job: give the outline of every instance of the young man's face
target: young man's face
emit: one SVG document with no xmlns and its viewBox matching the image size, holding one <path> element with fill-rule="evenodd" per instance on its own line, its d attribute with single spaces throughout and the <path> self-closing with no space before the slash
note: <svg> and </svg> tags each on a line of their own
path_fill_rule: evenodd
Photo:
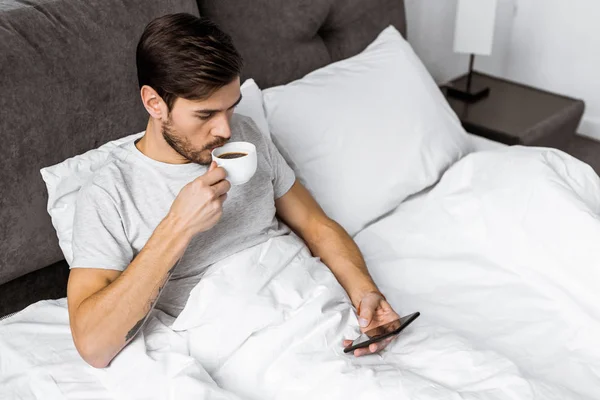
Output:
<svg viewBox="0 0 600 400">
<path fill-rule="evenodd" d="M 162 134 L 167 143 L 182 156 L 192 162 L 208 166 L 212 160 L 211 152 L 215 148 L 224 145 L 231 138 L 230 122 L 234 109 L 241 99 L 240 81 L 237 77 L 234 81 L 214 92 L 208 99 L 200 101 L 177 98 L 167 120 L 162 122 Z"/>
</svg>

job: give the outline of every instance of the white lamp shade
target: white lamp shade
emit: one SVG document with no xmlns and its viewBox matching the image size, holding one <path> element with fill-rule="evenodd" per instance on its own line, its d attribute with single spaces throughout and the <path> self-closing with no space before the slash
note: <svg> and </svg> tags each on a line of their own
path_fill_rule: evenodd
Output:
<svg viewBox="0 0 600 400">
<path fill-rule="evenodd" d="M 460 53 L 465 53 L 483 55 L 490 55 L 492 50 L 497 0 L 458 0 L 455 29 L 454 44 L 454 51 Z"/>
</svg>

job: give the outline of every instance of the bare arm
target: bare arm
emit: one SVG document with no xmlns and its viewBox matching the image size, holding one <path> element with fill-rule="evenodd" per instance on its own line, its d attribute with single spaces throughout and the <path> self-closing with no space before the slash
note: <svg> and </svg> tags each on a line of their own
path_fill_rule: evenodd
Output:
<svg viewBox="0 0 600 400">
<path fill-rule="evenodd" d="M 75 345 L 82 356 L 90 365 L 99 368 L 106 367 L 112 359 L 138 332 L 155 304 L 165 284 L 171 275 L 178 260 L 182 255 L 190 239 L 183 229 L 173 220 L 167 217 L 159 225 L 143 249 L 123 273 L 116 271 L 92 269 L 73 269 L 69 278 L 68 291 L 68 299 L 71 328 Z"/>
<path fill-rule="evenodd" d="M 398 319 L 399 315 L 395 312 L 372 280 L 360 251 L 353 240 L 341 226 L 334 221 L 328 218 L 309 193 L 300 183 L 296 182 L 286 194 L 276 201 L 277 213 L 296 233 L 304 239 L 313 254 L 319 257 L 328 266 L 347 293 L 356 309 L 359 323 L 363 332 Z M 355 349 L 354 356 L 362 356 L 383 350 L 394 338 L 390 338 L 381 342 L 372 344 L 367 348 Z M 341 344 L 345 347 L 351 344 L 353 340 L 343 340 Z"/>
<path fill-rule="evenodd" d="M 216 224 L 222 215 L 222 205 L 226 198 L 230 185 L 225 179 L 225 171 L 213 164 L 207 173 L 185 186 L 175 200 L 168 214 L 157 227 L 148 241 L 141 251 L 123 272 L 97 269 L 73 269 L 69 278 L 67 294 L 71 329 L 75 345 L 84 360 L 94 367 L 101 368 L 105 367 L 137 333 L 142 327 L 192 237 L 196 234 L 207 230 Z"/>
<path fill-rule="evenodd" d="M 354 306 L 358 308 L 359 302 L 365 294 L 374 291 L 379 292 L 368 271 L 367 267 L 360 251 L 353 240 L 341 226 L 326 216 L 326 215 L 307 190 L 297 180 L 290 190 L 275 202 L 278 216 L 296 232 L 307 244 L 313 255 L 319 257 L 331 270 L 339 282 L 348 294 Z"/>
</svg>

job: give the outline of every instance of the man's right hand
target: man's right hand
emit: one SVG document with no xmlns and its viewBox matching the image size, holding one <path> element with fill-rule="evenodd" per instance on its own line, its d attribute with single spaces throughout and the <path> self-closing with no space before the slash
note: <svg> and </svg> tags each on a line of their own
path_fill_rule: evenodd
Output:
<svg viewBox="0 0 600 400">
<path fill-rule="evenodd" d="M 209 230 L 219 221 L 222 215 L 222 206 L 227 197 L 227 192 L 231 189 L 231 184 L 226 179 L 226 171 L 220 167 L 213 161 L 205 174 L 184 186 L 174 201 L 169 212 L 169 217 L 173 217 L 177 221 L 183 223 L 183 227 L 192 235 Z"/>
</svg>

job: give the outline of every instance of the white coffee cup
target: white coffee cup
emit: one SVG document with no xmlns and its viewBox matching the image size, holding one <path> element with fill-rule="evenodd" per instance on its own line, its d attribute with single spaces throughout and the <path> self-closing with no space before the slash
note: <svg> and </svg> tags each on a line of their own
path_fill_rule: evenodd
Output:
<svg viewBox="0 0 600 400">
<path fill-rule="evenodd" d="M 257 168 L 257 155 L 256 148 L 252 143 L 246 142 L 230 142 L 221 147 L 217 148 L 212 151 L 212 159 L 216 162 L 218 166 L 223 167 L 227 173 L 227 180 L 233 185 L 241 185 L 249 181 L 255 173 Z M 222 158 L 218 157 L 227 153 L 246 153 L 246 155 L 236 158 Z"/>
</svg>

